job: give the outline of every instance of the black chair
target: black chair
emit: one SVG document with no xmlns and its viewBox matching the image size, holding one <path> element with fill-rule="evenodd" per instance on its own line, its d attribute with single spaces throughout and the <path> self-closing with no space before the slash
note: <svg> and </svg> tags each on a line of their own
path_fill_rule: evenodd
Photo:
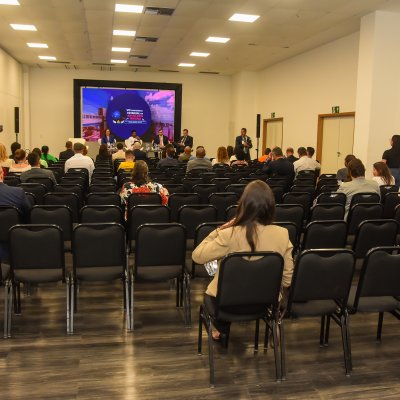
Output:
<svg viewBox="0 0 400 400">
<path fill-rule="evenodd" d="M 287 222 L 291 222 L 295 223 L 299 231 L 302 227 L 304 216 L 304 209 L 302 205 L 298 204 L 277 204 L 275 211 L 275 221 Z"/>
<path fill-rule="evenodd" d="M 217 177 L 217 174 L 214 172 L 205 172 L 201 174 L 198 176 L 204 181 L 202 182 L 206 184 L 213 183 L 212 180 Z"/>
<path fill-rule="evenodd" d="M 53 193 L 48 193 L 44 196 L 43 201 L 43 205 L 64 205 L 68 206 L 71 210 L 74 223 L 78 222 L 79 218 L 80 202 L 78 195 L 76 193 L 60 192 L 51 192 Z"/>
<path fill-rule="evenodd" d="M 113 205 L 87 205 L 82 207 L 80 211 L 80 223 L 108 223 L 112 222 L 122 224 L 124 223 L 124 219 L 122 211 L 120 207 Z"/>
<path fill-rule="evenodd" d="M 17 186 L 21 183 L 20 178 L 19 176 L 15 175 L 6 175 L 8 176 L 4 176 L 4 184 L 8 185 L 9 186 Z"/>
<path fill-rule="evenodd" d="M 227 208 L 225 211 L 225 216 L 224 220 L 227 221 L 229 221 L 235 217 L 237 212 L 238 205 L 236 204 L 228 207 Z"/>
<path fill-rule="evenodd" d="M 1 273 L 0 277 L 5 278 L 8 274 L 8 268 L 1 266 L 1 261 L 8 261 L 8 232 L 10 228 L 23 222 L 23 217 L 22 213 L 18 208 L 14 206 L 10 206 L 0 205 L 0 246 L 2 246 L 4 252 L 2 260 L 0 256 L 0 263 Z"/>
<path fill-rule="evenodd" d="M 369 219 L 369 220 L 374 219 L 378 219 L 382 218 L 383 206 L 379 203 L 359 203 L 351 207 L 347 218 L 348 230 L 348 235 L 354 235 L 358 227 L 362 221 Z"/>
<path fill-rule="evenodd" d="M 205 294 L 203 303 L 200 307 L 199 318 L 198 353 L 202 353 L 202 330 L 203 324 L 208 335 L 209 364 L 210 372 L 209 378 L 211 387 L 214 387 L 214 362 L 212 336 L 212 325 L 214 320 L 220 320 L 230 323 L 235 322 L 256 321 L 254 352 L 258 351 L 259 320 L 263 319 L 271 329 L 273 333 L 276 376 L 277 381 L 281 379 L 281 361 L 278 350 L 276 314 L 279 306 L 279 296 L 284 262 L 282 256 L 273 252 L 246 252 L 242 253 L 233 253 L 225 257 L 221 262 L 219 268 L 218 289 L 216 298 Z M 226 343 L 229 337 L 229 328 L 226 334 Z"/>
<path fill-rule="evenodd" d="M 64 262 L 64 255 L 63 234 L 61 228 L 55 225 L 39 224 L 41 225 L 16 225 L 11 228 L 9 232 L 10 260 L 10 279 L 6 280 L 5 309 L 5 329 L 5 337 L 11 337 L 11 318 L 13 302 L 15 296 L 17 313 L 21 314 L 20 287 L 20 283 L 28 284 L 32 284 L 56 282 L 67 282 L 67 301 L 66 299 L 67 333 L 70 329 L 70 282 L 69 278 L 66 274 Z"/>
<path fill-rule="evenodd" d="M 136 240 L 136 247 L 134 265 L 134 272 L 135 282 L 161 282 L 176 279 L 177 283 L 176 288 L 176 307 L 182 306 L 183 300 L 184 312 L 184 321 L 186 326 L 191 326 L 190 281 L 185 273 L 185 255 L 186 231 L 183 225 L 176 223 L 147 223 L 142 225 L 137 229 Z"/>
<path fill-rule="evenodd" d="M 288 314 L 297 317 L 321 316 L 320 346 L 327 345 L 329 336 L 329 327 L 331 318 L 339 325 L 341 329 L 346 375 L 350 375 L 351 367 L 351 351 L 349 343 L 349 337 L 347 307 L 347 302 L 354 270 L 354 255 L 351 250 L 341 249 L 324 250 L 305 250 L 297 257 L 291 288 L 289 295 L 287 310 Z M 283 319 L 280 326 L 281 340 L 282 374 L 285 378 L 285 350 L 283 328 Z"/>
<path fill-rule="evenodd" d="M 323 185 L 320 190 L 319 193 L 327 193 L 335 192 L 339 189 L 339 185 L 329 185 L 325 184 L 327 185 Z"/>
<path fill-rule="evenodd" d="M 27 179 L 26 183 L 37 183 L 42 184 L 46 187 L 47 191 L 52 191 L 54 188 L 54 182 L 48 177 L 32 177 Z"/>
<path fill-rule="evenodd" d="M 77 285 L 81 282 L 85 281 L 98 282 L 111 282 L 117 280 L 121 280 L 123 284 L 124 301 L 126 314 L 126 324 L 128 332 L 133 330 L 133 315 L 132 311 L 133 301 L 133 283 L 132 272 L 127 265 L 125 233 L 125 229 L 122 225 L 114 223 L 96 223 L 92 224 L 80 224 L 75 227 L 73 231 L 73 263 L 71 307 L 71 326 L 70 333 L 74 332 L 74 320 L 73 318 L 76 307 L 77 295 Z"/>
<path fill-rule="evenodd" d="M 183 188 L 184 186 L 184 191 L 188 193 L 193 192 L 193 187 L 198 184 L 202 184 L 203 182 L 202 178 L 196 177 L 186 177 L 182 180 Z"/>
<path fill-rule="evenodd" d="M 117 193 L 113 192 L 97 192 L 95 193 L 89 193 L 87 197 L 87 205 L 114 205 L 120 207 L 121 207 L 121 199 L 119 195 Z"/>
<path fill-rule="evenodd" d="M 395 193 L 399 191 L 399 186 L 395 185 L 381 185 L 380 188 L 380 198 L 382 203 L 384 204 L 386 199 L 386 195 L 389 193 Z"/>
<path fill-rule="evenodd" d="M 233 192 L 237 194 L 239 200 L 246 186 L 246 184 L 236 184 L 234 183 L 229 185 L 225 188 L 226 193 L 227 192 Z"/>
<path fill-rule="evenodd" d="M 325 203 L 319 204 L 317 203 L 311 208 L 310 221 L 315 221 L 338 220 L 343 220 L 345 213 L 345 209 L 343 205 L 338 203 Z"/>
<path fill-rule="evenodd" d="M 200 177 L 201 174 L 208 172 L 210 172 L 210 169 L 204 168 L 196 168 L 191 170 L 186 174 L 189 176 L 195 178 Z"/>
<path fill-rule="evenodd" d="M 343 220 L 333 220 L 321 221 L 317 220 L 309 223 L 306 227 L 302 247 L 303 250 L 314 249 L 326 249 L 345 248 L 347 235 L 347 223 Z"/>
<path fill-rule="evenodd" d="M 148 193 L 134 193 L 130 194 L 128 198 L 127 203 L 128 210 L 132 208 L 133 206 L 137 205 L 148 204 L 161 205 L 162 203 L 161 195 L 158 193 L 154 193 L 150 192 Z"/>
<path fill-rule="evenodd" d="M 115 192 L 116 186 L 115 188 L 115 183 L 109 184 L 92 183 L 89 185 L 88 192 L 88 193 L 105 192 Z"/>
<path fill-rule="evenodd" d="M 186 246 L 187 250 L 193 249 L 195 233 L 197 226 L 205 222 L 217 222 L 217 210 L 215 206 L 207 204 L 201 204 L 199 205 L 185 205 L 181 206 L 178 212 L 178 222 L 185 226 L 186 230 L 186 235 L 187 241 Z"/>
<path fill-rule="evenodd" d="M 396 238 L 398 230 L 398 224 L 395 220 L 385 219 L 377 219 L 373 220 L 363 220 L 358 227 L 353 246 L 353 250 L 357 259 L 365 257 L 368 251 L 372 248 L 380 246 L 394 246 L 396 242 Z"/>
<path fill-rule="evenodd" d="M 105 176 L 93 175 L 91 181 L 91 185 L 113 185 L 115 188 L 116 182 L 113 176 Z"/>
<path fill-rule="evenodd" d="M 81 176 L 78 174 L 70 174 L 66 173 L 60 180 L 60 184 L 75 184 L 80 185 L 83 189 L 87 188 L 88 184 L 87 178 L 85 176 Z"/>
<path fill-rule="evenodd" d="M 227 186 L 233 182 L 228 178 L 226 178 L 222 177 L 212 178 L 211 183 L 218 185 L 217 186 L 217 192 L 223 192 L 225 191 Z"/>
<path fill-rule="evenodd" d="M 178 212 L 181 206 L 185 205 L 196 204 L 200 204 L 201 202 L 200 196 L 198 194 L 190 193 L 176 193 L 169 196 L 168 201 L 168 205 L 170 209 L 171 213 L 171 222 L 178 222 Z"/>
<path fill-rule="evenodd" d="M 83 203 L 84 197 L 84 188 L 79 184 L 56 184 L 54 188 L 54 192 L 74 193 L 78 196 L 80 207 Z"/>
<path fill-rule="evenodd" d="M 353 287 L 350 293 L 348 304 L 349 314 L 362 313 L 379 313 L 376 339 L 380 342 L 381 340 L 384 313 L 387 312 L 400 319 L 399 301 L 400 293 L 400 256 L 398 247 L 377 247 L 368 251 L 364 260 L 359 279 L 358 285 Z"/>
<path fill-rule="evenodd" d="M 293 246 L 293 253 L 297 250 L 299 243 L 299 234 L 300 232 L 298 227 L 295 223 L 291 222 L 287 222 L 275 221 L 273 224 L 284 228 L 288 230 L 289 238 Z"/>
<path fill-rule="evenodd" d="M 201 201 L 201 203 L 206 204 L 208 203 L 209 196 L 213 193 L 217 193 L 217 186 L 214 184 L 197 184 L 192 187 L 193 192 L 199 194 Z"/>
<path fill-rule="evenodd" d="M 233 192 L 229 193 L 230 192 L 225 192 L 221 193 L 214 193 L 210 194 L 208 199 L 208 203 L 216 207 L 217 209 L 217 221 L 224 221 L 226 217 L 226 212 L 227 208 L 233 205 L 237 204 L 238 200 L 237 194 Z"/>
<path fill-rule="evenodd" d="M 335 173 L 323 173 L 325 174 L 321 174 L 319 177 L 320 180 L 328 178 L 329 179 L 336 179 L 337 174 Z"/>
<path fill-rule="evenodd" d="M 23 188 L 24 192 L 26 193 L 28 192 L 34 194 L 36 198 L 36 204 L 43 204 L 43 199 L 46 194 L 48 190 L 45 185 L 44 185 L 40 183 L 22 183 L 17 186 Z"/>
<path fill-rule="evenodd" d="M 323 177 L 325 178 L 320 178 L 318 181 L 316 189 L 318 193 L 320 193 L 323 186 L 327 185 L 330 186 L 337 186 L 338 184 L 336 177 L 332 178 L 327 178 Z"/>
<path fill-rule="evenodd" d="M 314 186 L 298 185 L 293 185 L 290 189 L 290 191 L 291 193 L 298 192 L 304 193 L 305 192 L 310 194 L 312 200 L 313 197 L 314 199 L 315 193 L 315 188 Z M 310 204 L 311 206 L 311 202 L 310 200 Z"/>
<path fill-rule="evenodd" d="M 350 209 L 356 204 L 361 204 L 378 203 L 380 202 L 380 198 L 379 194 L 375 193 L 370 193 L 364 192 L 366 193 L 358 193 L 354 194 L 351 200 L 350 205 Z"/>
<path fill-rule="evenodd" d="M 310 193 L 306 192 L 288 192 L 283 195 L 283 204 L 298 204 L 303 206 L 304 212 L 304 219 L 307 219 L 310 210 L 311 204 L 312 196 Z"/>
<path fill-rule="evenodd" d="M 326 204 L 326 203 L 330 204 L 337 203 L 342 204 L 344 207 L 346 203 L 346 195 L 343 193 L 329 192 L 325 192 L 320 194 L 319 194 L 316 199 L 316 203 L 319 204 Z"/>
<path fill-rule="evenodd" d="M 36 196 L 32 193 L 28 192 L 25 192 L 26 197 L 31 207 L 37 204 Z"/>
<path fill-rule="evenodd" d="M 400 192 L 390 192 L 385 195 L 385 197 L 383 203 L 383 218 L 392 218 L 394 217 L 395 209 L 400 203 Z"/>
<path fill-rule="evenodd" d="M 182 184 L 172 183 L 168 183 L 163 185 L 168 191 L 169 195 L 171 195 L 175 193 L 182 193 L 184 192 L 184 188 Z"/>
</svg>

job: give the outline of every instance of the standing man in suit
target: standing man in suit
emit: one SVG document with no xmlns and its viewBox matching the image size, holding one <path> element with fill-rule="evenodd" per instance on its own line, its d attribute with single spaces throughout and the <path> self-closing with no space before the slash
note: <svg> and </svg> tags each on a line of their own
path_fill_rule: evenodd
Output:
<svg viewBox="0 0 400 400">
<path fill-rule="evenodd" d="M 237 137 L 236 136 L 235 147 L 239 147 L 242 148 L 245 154 L 245 160 L 250 161 L 250 150 L 252 147 L 252 143 L 251 139 L 247 135 L 247 129 L 242 127 L 241 131 L 241 135 Z"/>
<path fill-rule="evenodd" d="M 193 146 L 193 137 L 188 135 L 188 129 L 183 129 L 182 134 L 180 140 L 176 143 L 176 147 L 178 155 L 183 152 L 186 146 L 190 147 L 191 149 Z"/>
<path fill-rule="evenodd" d="M 158 134 L 153 141 L 153 146 L 158 146 L 162 151 L 165 147 L 169 142 L 168 137 L 163 134 L 163 130 L 161 129 L 159 129 Z"/>
</svg>

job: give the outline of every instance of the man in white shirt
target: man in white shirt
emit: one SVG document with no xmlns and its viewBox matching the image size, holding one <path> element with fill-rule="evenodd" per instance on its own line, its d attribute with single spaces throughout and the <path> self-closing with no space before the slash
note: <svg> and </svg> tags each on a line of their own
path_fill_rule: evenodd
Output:
<svg viewBox="0 0 400 400">
<path fill-rule="evenodd" d="M 125 144 L 128 150 L 133 150 L 133 145 L 138 142 L 139 144 L 140 142 L 140 147 L 142 147 L 142 140 L 137 136 L 137 132 L 136 130 L 132 130 L 131 133 L 131 137 L 125 140 Z"/>
<path fill-rule="evenodd" d="M 93 161 L 90 157 L 86 156 L 83 155 L 84 150 L 85 146 L 81 143 L 78 142 L 74 144 L 74 151 L 75 155 L 67 160 L 65 163 L 65 172 L 66 172 L 71 168 L 85 168 L 88 170 L 89 174 L 89 179 L 90 179 L 94 169 L 94 165 Z"/>
<path fill-rule="evenodd" d="M 300 171 L 307 170 L 313 170 L 313 171 L 321 169 L 321 165 L 316 161 L 313 159 L 308 157 L 306 148 L 302 147 L 299 147 L 298 150 L 299 159 L 293 163 L 294 169 L 296 176 Z"/>
<path fill-rule="evenodd" d="M 116 151 L 113 155 L 112 153 L 112 159 L 113 163 L 116 159 L 125 159 L 125 153 L 123 149 L 123 143 L 119 142 L 118 141 L 116 148 L 117 146 L 117 153 Z"/>
</svg>

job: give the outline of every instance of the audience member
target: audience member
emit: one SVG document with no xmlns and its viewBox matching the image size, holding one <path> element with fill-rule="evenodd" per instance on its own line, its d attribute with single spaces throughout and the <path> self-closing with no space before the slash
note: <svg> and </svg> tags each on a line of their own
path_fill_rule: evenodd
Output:
<svg viewBox="0 0 400 400">
<path fill-rule="evenodd" d="M 287 179 L 288 183 L 292 182 L 294 178 L 294 167 L 292 162 L 283 157 L 283 153 L 281 147 L 276 147 L 271 151 L 272 157 L 272 161 L 266 166 L 264 166 L 263 170 L 269 177 L 283 178 Z"/>
<path fill-rule="evenodd" d="M 27 158 L 28 162 L 31 167 L 31 169 L 22 173 L 20 176 L 21 183 L 27 182 L 31 178 L 41 178 L 45 177 L 50 178 L 54 186 L 57 182 L 52 171 L 41 167 L 39 155 L 35 152 L 31 152 Z"/>
<path fill-rule="evenodd" d="M 354 155 L 350 154 L 345 157 L 344 162 L 345 167 L 338 170 L 336 176 L 337 180 L 342 182 L 346 182 L 351 180 L 348 169 L 348 163 L 352 160 L 356 158 Z"/>
<path fill-rule="evenodd" d="M 271 149 L 267 147 L 266 149 L 265 147 L 264 154 L 258 158 L 258 161 L 262 163 L 265 163 L 269 158 L 270 160 Z"/>
<path fill-rule="evenodd" d="M 221 261 L 223 257 L 234 252 L 253 251 L 276 251 L 284 257 L 284 267 L 282 279 L 282 287 L 286 289 L 290 287 L 293 271 L 293 263 L 292 254 L 293 246 L 289 239 L 288 233 L 286 229 L 273 224 L 275 209 L 274 194 L 266 183 L 259 180 L 248 183 L 239 201 L 236 217 L 221 227 L 210 233 L 195 249 L 192 254 L 193 260 L 200 265 L 215 260 Z M 229 330 L 229 324 L 214 319 L 213 324 L 215 328 L 212 333 L 213 339 L 218 340 L 220 336 Z M 218 286 L 218 269 L 206 292 L 206 296 L 216 297 Z"/>
<path fill-rule="evenodd" d="M 127 150 L 125 153 L 125 161 L 119 164 L 118 171 L 121 170 L 132 170 L 134 167 L 135 163 L 135 159 L 134 152 L 131 150 Z"/>
<path fill-rule="evenodd" d="M 372 179 L 377 182 L 379 186 L 391 185 L 395 185 L 395 180 L 386 164 L 383 162 L 377 162 L 373 164 L 373 177 Z"/>
<path fill-rule="evenodd" d="M 41 159 L 45 160 L 49 165 L 58 161 L 57 158 L 52 155 L 49 154 L 49 147 L 45 145 L 41 147 L 42 154 Z"/>
<path fill-rule="evenodd" d="M 26 154 L 25 150 L 21 149 L 17 149 L 14 155 L 14 161 L 10 167 L 8 172 L 14 172 L 16 173 L 21 172 L 21 173 L 31 169 L 31 166 L 27 163 L 26 158 Z"/>
<path fill-rule="evenodd" d="M 125 159 L 125 152 L 123 149 L 123 143 L 119 142 L 118 142 L 116 146 L 117 147 L 117 151 L 116 152 L 112 154 L 112 159 L 113 163 L 116 159 Z"/>
<path fill-rule="evenodd" d="M 59 156 L 59 160 L 66 160 L 74 156 L 74 151 L 73 153 L 72 147 L 73 145 L 71 141 L 67 141 L 65 145 L 66 149 L 65 151 L 60 152 Z"/>
<path fill-rule="evenodd" d="M 154 147 L 158 147 L 160 149 L 164 149 L 165 147 L 169 142 L 168 137 L 163 134 L 163 130 L 161 129 L 159 129 L 158 134 L 154 139 L 153 141 L 153 145 Z"/>
<path fill-rule="evenodd" d="M 142 140 L 137 136 L 137 132 L 136 130 L 132 130 L 131 132 L 131 136 L 127 139 L 125 140 L 125 144 L 127 148 L 128 149 L 133 150 L 133 146 L 137 143 L 139 143 L 140 144 L 139 149 L 142 147 Z"/>
<path fill-rule="evenodd" d="M 380 194 L 380 191 L 378 183 L 372 180 L 365 179 L 365 168 L 361 160 L 355 158 L 348 163 L 348 167 L 351 179 L 351 181 L 347 182 L 343 182 L 338 189 L 337 192 L 346 194 L 346 202 L 345 206 L 346 218 L 350 207 L 351 200 L 354 195 L 358 193 L 375 193 Z"/>
<path fill-rule="evenodd" d="M 179 164 L 178 160 L 174 158 L 175 152 L 175 148 L 171 145 L 167 145 L 166 148 L 166 157 L 160 160 L 157 165 L 158 168 L 173 167 L 177 167 L 180 165 Z"/>
<path fill-rule="evenodd" d="M 230 165 L 233 166 L 247 166 L 248 164 L 246 160 L 245 159 L 246 156 L 244 150 L 239 146 L 238 145 L 235 149 L 235 154 L 236 160 L 232 161 Z"/>
<path fill-rule="evenodd" d="M 293 163 L 298 160 L 298 158 L 294 156 L 294 149 L 292 147 L 288 147 L 286 150 L 286 159 L 292 163 Z"/>
<path fill-rule="evenodd" d="M 234 154 L 234 150 L 233 146 L 229 146 L 231 145 L 227 146 L 227 151 L 229 159 L 229 162 L 236 160 L 236 158 Z"/>
<path fill-rule="evenodd" d="M 250 150 L 252 147 L 252 143 L 251 139 L 247 135 L 247 129 L 242 127 L 240 136 L 237 136 L 235 142 L 235 148 L 240 147 L 243 151 L 245 155 L 245 160 L 250 161 Z"/>
<path fill-rule="evenodd" d="M 16 150 L 21 149 L 21 144 L 17 142 L 13 142 L 10 147 L 11 149 L 11 153 L 9 157 L 10 159 L 14 159 L 14 157 Z"/>
<path fill-rule="evenodd" d="M 8 157 L 7 151 L 5 146 L 3 145 L 5 144 L 0 143 L 0 168 L 10 168 L 10 167 L 12 164 L 12 159 Z"/>
<path fill-rule="evenodd" d="M 144 151 L 140 150 L 141 148 L 141 144 L 138 142 L 136 142 L 133 146 L 133 150 L 135 158 L 136 161 L 141 160 L 147 160 L 147 155 Z"/>
<path fill-rule="evenodd" d="M 217 164 L 231 165 L 230 164 L 229 158 L 227 150 L 224 146 L 220 146 L 217 150 L 217 157 L 212 160 L 212 164 L 213 166 Z"/>
<path fill-rule="evenodd" d="M 111 156 L 108 151 L 108 148 L 106 144 L 101 144 L 99 148 L 99 151 L 95 161 L 98 162 L 106 161 L 110 162 L 111 160 Z"/>
<path fill-rule="evenodd" d="M 66 173 L 70 168 L 86 168 L 89 173 L 89 177 L 90 179 L 94 169 L 94 163 L 92 159 L 84 154 L 84 150 L 86 149 L 86 146 L 78 142 L 74 144 L 74 156 L 68 159 L 65 163 L 64 169 Z"/>
<path fill-rule="evenodd" d="M 313 170 L 313 171 L 321 169 L 321 165 L 316 161 L 311 158 L 308 157 L 306 148 L 302 147 L 299 147 L 298 150 L 299 159 L 293 163 L 294 168 L 296 176 L 300 171 L 307 170 Z"/>
<path fill-rule="evenodd" d="M 391 149 L 385 151 L 382 156 L 382 161 L 386 163 L 391 173 L 395 180 L 395 184 L 399 186 L 400 184 L 400 135 L 393 135 L 390 142 L 391 144 Z"/>
<path fill-rule="evenodd" d="M 38 154 L 40 159 L 40 165 L 44 168 L 48 168 L 48 164 L 46 160 L 41 159 L 42 153 L 40 149 L 39 148 L 35 148 L 30 152 L 34 152 Z"/>
<path fill-rule="evenodd" d="M 193 147 L 193 137 L 188 134 L 188 129 L 183 129 L 181 137 L 177 143 L 176 142 L 177 153 L 179 154 L 183 152 L 185 147 L 188 146 L 191 148 Z"/>
<path fill-rule="evenodd" d="M 315 153 L 315 149 L 313 147 L 309 146 L 307 148 L 306 147 L 307 155 L 309 158 L 313 158 L 313 157 Z"/>
<path fill-rule="evenodd" d="M 182 162 L 186 162 L 190 160 L 192 149 L 190 148 L 192 147 L 186 146 L 183 153 L 179 155 L 178 160 L 178 161 Z"/>
<path fill-rule="evenodd" d="M 132 181 L 124 184 L 121 191 L 120 196 L 124 205 L 126 205 L 128 201 L 128 197 L 133 193 L 159 193 L 161 196 L 162 204 L 165 205 L 168 203 L 168 197 L 169 195 L 168 190 L 158 183 L 150 181 L 148 175 L 148 167 L 145 161 L 139 159 L 135 164 L 132 174 Z"/>
<path fill-rule="evenodd" d="M 107 128 L 101 140 L 101 145 L 105 145 L 106 147 L 110 147 L 114 145 L 115 145 L 116 141 L 114 136 L 111 133 L 110 129 L 108 128 Z"/>
<path fill-rule="evenodd" d="M 211 161 L 205 158 L 206 154 L 205 148 L 202 146 L 198 146 L 196 150 L 196 158 L 193 159 L 188 161 L 187 166 L 186 172 L 188 172 L 192 170 L 193 169 L 211 169 L 212 167 Z"/>
</svg>

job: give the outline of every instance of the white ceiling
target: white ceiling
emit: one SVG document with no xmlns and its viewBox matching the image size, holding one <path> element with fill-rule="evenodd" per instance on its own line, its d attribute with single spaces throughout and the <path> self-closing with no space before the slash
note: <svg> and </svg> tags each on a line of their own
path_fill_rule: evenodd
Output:
<svg viewBox="0 0 400 400">
<path fill-rule="evenodd" d="M 176 66 L 181 62 L 197 63 L 189 72 L 217 72 L 223 74 L 231 74 L 242 70 L 257 71 L 284 59 L 288 58 L 359 30 L 360 17 L 378 9 L 400 12 L 400 0 L 116 0 L 19 0 L 20 6 L 0 5 L 0 46 L 21 63 L 39 67 L 92 68 L 156 71 L 161 70 L 189 70 Z M 175 9 L 172 16 L 119 13 L 113 12 L 116 3 L 138 4 L 150 7 L 166 7 Z M 156 43 L 139 42 L 132 38 L 111 36 L 113 29 L 136 30 L 138 36 L 150 36 L 160 38 Z M 261 15 L 255 23 L 229 22 L 228 17 L 237 12 Z M 9 23 L 34 24 L 38 32 L 15 31 L 10 27 Z M 204 42 L 208 36 L 222 36 L 232 38 L 226 45 Z M 128 64 L 102 67 L 92 63 L 108 63 L 115 58 L 128 59 Z M 56 55 L 58 61 L 66 61 L 70 64 L 56 64 L 38 59 L 38 55 Z M 49 49 L 33 49 L 27 47 L 26 42 L 43 42 L 49 44 Z M 132 47 L 131 53 L 116 53 L 111 51 L 111 46 Z M 191 51 L 210 52 L 209 58 L 189 57 Z M 145 55 L 148 59 L 136 59 L 134 55 Z M 151 65 L 149 67 L 133 67 L 128 65 Z"/>
</svg>

